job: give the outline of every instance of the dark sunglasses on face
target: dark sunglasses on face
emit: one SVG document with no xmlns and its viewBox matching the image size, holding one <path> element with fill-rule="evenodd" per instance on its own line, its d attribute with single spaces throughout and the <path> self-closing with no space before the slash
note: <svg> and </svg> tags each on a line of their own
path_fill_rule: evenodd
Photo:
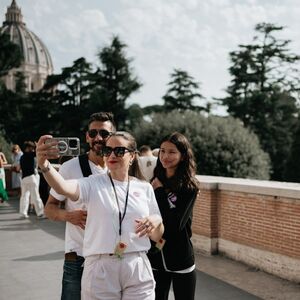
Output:
<svg viewBox="0 0 300 300">
<path fill-rule="evenodd" d="M 126 152 L 132 152 L 134 151 L 125 147 L 117 147 L 113 148 L 108 146 L 103 146 L 101 150 L 101 155 L 107 157 L 109 157 L 113 151 L 116 157 L 122 157 L 124 156 Z"/>
<path fill-rule="evenodd" d="M 111 134 L 112 133 L 104 129 L 99 129 L 101 130 L 95 129 L 90 129 L 89 131 L 88 129 L 88 134 L 90 138 L 95 138 L 98 134 L 100 135 L 102 139 L 107 139 Z"/>
</svg>

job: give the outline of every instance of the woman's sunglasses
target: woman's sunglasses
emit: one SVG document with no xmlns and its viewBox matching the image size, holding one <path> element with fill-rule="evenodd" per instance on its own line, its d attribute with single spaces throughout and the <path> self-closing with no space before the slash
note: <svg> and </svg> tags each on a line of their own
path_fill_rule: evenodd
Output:
<svg viewBox="0 0 300 300">
<path fill-rule="evenodd" d="M 90 138 L 94 138 L 99 134 L 102 139 L 107 139 L 111 134 L 112 133 L 104 129 L 90 129 L 89 131 L 88 129 L 88 134 Z"/>
<path fill-rule="evenodd" d="M 101 156 L 109 157 L 113 151 L 116 157 L 122 157 L 124 156 L 126 152 L 134 152 L 134 150 L 129 149 L 125 147 L 117 147 L 113 148 L 108 146 L 103 146 L 101 150 L 100 151 Z"/>
</svg>

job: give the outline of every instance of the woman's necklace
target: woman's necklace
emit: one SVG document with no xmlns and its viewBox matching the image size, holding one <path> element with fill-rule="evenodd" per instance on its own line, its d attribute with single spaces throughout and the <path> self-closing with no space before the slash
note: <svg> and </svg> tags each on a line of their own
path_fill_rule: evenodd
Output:
<svg viewBox="0 0 300 300">
<path fill-rule="evenodd" d="M 110 173 L 108 173 L 108 175 L 110 179 L 111 184 L 113 188 L 116 202 L 117 203 L 119 220 L 119 241 L 116 246 L 114 252 L 114 254 L 120 258 L 122 257 L 122 255 L 127 247 L 126 243 L 122 242 L 121 240 L 122 230 L 122 223 L 125 217 L 127 209 L 128 204 L 129 188 L 130 182 L 129 177 L 128 175 L 128 180 L 126 193 L 124 209 L 123 215 L 122 215 L 119 201 L 114 183 Z"/>
</svg>

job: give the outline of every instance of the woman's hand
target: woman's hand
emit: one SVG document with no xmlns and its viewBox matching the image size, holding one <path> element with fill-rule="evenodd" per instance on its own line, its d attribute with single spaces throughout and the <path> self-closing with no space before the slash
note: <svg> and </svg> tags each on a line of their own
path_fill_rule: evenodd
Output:
<svg viewBox="0 0 300 300">
<path fill-rule="evenodd" d="M 141 237 L 147 235 L 149 238 L 155 230 L 162 224 L 162 220 L 160 216 L 155 214 L 153 215 L 151 215 L 145 218 L 140 219 L 136 219 L 135 222 L 137 223 L 136 228 L 136 233 Z"/>
<path fill-rule="evenodd" d="M 44 135 L 39 138 L 39 139 L 36 145 L 36 156 L 38 165 L 41 169 L 47 167 L 49 162 L 46 160 L 51 159 L 56 159 L 59 157 L 58 152 L 59 151 L 57 147 L 56 148 L 57 142 L 55 141 L 44 143 L 48 140 L 52 138 L 52 136 L 50 135 Z"/>
<path fill-rule="evenodd" d="M 154 190 L 160 187 L 163 187 L 163 185 L 157 177 L 155 177 L 152 181 L 151 183 Z"/>
<path fill-rule="evenodd" d="M 73 225 L 78 226 L 82 229 L 84 230 L 85 228 L 87 216 L 87 212 L 86 210 L 78 209 L 80 210 L 76 210 L 68 211 L 66 215 L 68 222 L 72 223 Z"/>
<path fill-rule="evenodd" d="M 36 150 L 36 154 L 38 165 L 43 173 L 45 179 L 49 185 L 51 187 L 58 193 L 63 195 L 69 198 L 73 201 L 76 201 L 79 197 L 79 189 L 77 180 L 65 180 L 49 163 L 48 159 L 55 159 L 59 157 L 59 150 L 57 146 L 57 141 L 46 141 L 53 137 L 50 135 L 45 135 L 41 136 L 36 145 L 37 145 Z"/>
</svg>

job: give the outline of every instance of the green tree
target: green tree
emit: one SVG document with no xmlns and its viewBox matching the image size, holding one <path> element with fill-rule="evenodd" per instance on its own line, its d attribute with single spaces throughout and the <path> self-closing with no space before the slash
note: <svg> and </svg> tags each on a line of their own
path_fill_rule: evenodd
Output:
<svg viewBox="0 0 300 300">
<path fill-rule="evenodd" d="M 48 76 L 47 81 L 44 87 L 44 90 L 53 90 L 53 94 L 59 98 L 62 105 L 68 105 L 79 106 L 89 99 L 91 86 L 92 74 L 92 68 L 91 64 L 86 61 L 85 58 L 81 57 L 73 62 L 73 65 L 70 67 L 66 67 L 62 69 L 62 73 Z"/>
<path fill-rule="evenodd" d="M 114 114 L 118 128 L 124 128 L 127 113 L 126 106 L 126 101 L 132 93 L 136 92 L 141 86 L 141 84 L 138 79 L 133 73 L 133 71 L 130 65 L 132 59 L 127 58 L 125 52 L 126 45 L 116 36 L 114 36 L 110 45 L 105 47 L 99 52 L 98 56 L 100 60 L 100 65 L 94 77 L 95 83 L 95 88 L 91 96 L 91 100 L 89 103 L 89 111 L 101 111 L 99 110 L 112 111 Z"/>
<path fill-rule="evenodd" d="M 14 43 L 10 41 L 10 36 L 4 33 L 2 35 L 0 32 L 0 78 L 8 73 L 11 69 L 19 67 L 21 63 L 23 58 L 19 46 Z M 0 80 L 0 115 L 2 116 L 0 119 L 0 130 L 4 128 L 4 123 L 7 116 L 4 111 L 3 106 L 5 106 L 11 102 L 9 98 L 6 98 L 8 95 L 4 82 Z M 15 108 L 11 107 L 12 111 Z"/>
<path fill-rule="evenodd" d="M 163 105 L 159 105 L 155 104 L 156 105 L 145 106 L 143 109 L 144 116 L 145 115 L 151 115 L 155 113 L 158 113 L 165 112 L 164 106 Z"/>
<path fill-rule="evenodd" d="M 41 134 L 50 133 L 57 136 L 62 135 L 67 136 L 78 135 L 78 132 L 84 128 L 85 120 L 89 116 L 84 112 L 85 104 L 89 99 L 91 66 L 83 57 L 75 60 L 72 66 L 64 68 L 61 73 L 48 76 L 46 83 L 43 89 L 36 93 L 26 93 L 24 87 L 24 77 L 22 73 L 17 73 L 16 88 L 15 92 L 4 89 L 0 95 L 1 106 L 0 107 L 0 114 L 7 117 L 0 119 L 0 127 L 4 130 L 6 139 L 12 142 L 21 144 L 28 139 L 36 140 Z"/>
<path fill-rule="evenodd" d="M 15 89 L 16 93 L 23 95 L 25 95 L 26 91 L 25 77 L 23 73 L 19 71 L 15 73 L 15 78 L 16 82 Z"/>
<path fill-rule="evenodd" d="M 17 135 L 15 132 L 11 132 L 11 128 L 19 131 L 23 129 L 19 128 L 19 122 L 22 117 L 22 110 L 24 106 L 23 102 L 24 98 L 21 94 L 24 90 L 24 76 L 20 73 L 16 73 L 16 88 L 18 95 L 13 92 L 6 89 L 4 82 L 0 81 L 0 115 L 2 116 L 0 119 L 0 130 L 6 140 L 11 141 L 15 141 Z M 23 58 L 20 49 L 18 45 L 10 41 L 10 36 L 4 33 L 0 35 L 0 78 L 8 73 L 11 69 L 19 67 L 21 63 Z M 8 132 L 10 136 L 8 138 Z"/>
<path fill-rule="evenodd" d="M 56 106 L 55 99 L 53 99 L 51 95 L 40 90 L 40 92 L 28 94 L 28 104 L 23 110 L 23 116 L 22 120 L 24 131 L 22 135 L 22 140 L 37 140 L 39 136 L 48 133 L 55 135 L 53 136 L 71 135 L 79 133 L 78 132 L 77 122 L 75 127 L 74 124 L 70 127 L 69 120 L 69 115 L 64 116 L 62 111 L 58 111 L 61 107 Z M 65 127 L 63 126 L 65 121 Z"/>
<path fill-rule="evenodd" d="M 137 104 L 133 104 L 129 106 L 127 110 L 127 117 L 126 124 L 128 129 L 132 129 L 139 125 L 142 122 L 144 114 L 143 109 Z"/>
<path fill-rule="evenodd" d="M 165 113 L 154 114 L 152 121 L 142 121 L 138 126 L 134 128 L 134 134 L 138 141 L 139 145 L 148 144 L 153 148 L 158 148 L 161 138 L 170 133 L 176 131 L 180 132 L 187 136 L 191 143 L 194 151 L 198 168 L 197 169 L 198 174 L 242 178 L 269 179 L 270 166 L 269 161 L 269 157 L 261 148 L 257 137 L 254 133 L 243 127 L 242 123 L 236 119 L 211 116 L 207 117 L 198 112 L 188 111 L 183 112 L 179 111 L 175 111 L 171 114 Z"/>
<path fill-rule="evenodd" d="M 300 154 L 299 156 L 300 150 L 300 116 L 298 119 L 297 129 L 294 135 L 294 137 L 290 153 L 285 167 L 284 178 L 286 181 L 295 182 L 300 182 Z"/>
<path fill-rule="evenodd" d="M 0 130 L 2 130 L 4 134 L 5 139 L 10 142 L 22 144 L 23 140 L 20 138 L 24 132 L 26 127 L 24 121 L 24 111 L 26 106 L 30 105 L 25 94 L 16 93 L 12 91 L 8 90 L 4 87 L 0 95 L 0 115 L 6 117 L 1 117 L 0 122 Z M 28 133 L 30 135 L 30 129 Z"/>
<path fill-rule="evenodd" d="M 56 135 L 73 135 L 78 134 L 78 130 L 83 130 L 86 116 L 88 119 L 88 112 L 85 111 L 90 100 L 90 96 L 93 86 L 92 66 L 82 57 L 73 62 L 73 66 L 63 68 L 61 73 L 48 76 L 47 81 L 43 89 L 39 94 L 41 101 L 35 97 L 35 102 L 43 106 L 46 102 L 52 109 L 47 113 L 47 117 L 40 121 L 48 123 L 41 126 L 45 128 L 49 127 L 47 124 L 52 124 L 50 132 Z M 38 107 L 43 111 L 43 107 Z M 40 112 L 43 116 L 45 112 Z"/>
<path fill-rule="evenodd" d="M 203 96 L 198 92 L 199 88 L 199 83 L 196 82 L 192 76 L 191 76 L 185 71 L 179 69 L 175 69 L 171 75 L 171 80 L 168 84 L 169 88 L 167 92 L 163 97 L 164 103 L 164 107 L 165 111 L 170 111 L 175 109 L 184 110 L 190 109 L 191 110 L 204 110 L 204 107 L 198 106 L 194 104 L 195 99 L 203 99 Z"/>
<path fill-rule="evenodd" d="M 2 33 L 4 34 L 0 34 L 0 77 L 1 77 L 7 74 L 9 70 L 13 69 L 14 68 L 19 67 L 23 58 L 21 52 L 21 51 L 18 45 L 10 41 L 10 37 L 8 34 Z"/>
<path fill-rule="evenodd" d="M 272 25 L 274 24 L 263 23 L 256 25 L 255 29 L 258 35 L 254 37 L 253 43 L 248 45 L 239 45 L 239 50 L 230 53 L 230 57 L 232 64 L 229 70 L 232 79 L 231 84 L 227 89 L 228 96 L 220 101 L 227 106 L 229 114 L 242 120 L 244 124 L 256 133 L 264 150 L 269 153 L 272 163 L 272 179 L 279 180 L 283 180 L 283 171 L 290 148 L 295 127 L 298 110 L 296 104 L 296 97 L 300 87 L 299 82 L 299 71 L 295 67 L 295 63 L 298 62 L 300 57 L 290 52 L 289 47 L 290 41 L 276 38 L 274 34 L 283 30 L 283 27 Z"/>
</svg>

